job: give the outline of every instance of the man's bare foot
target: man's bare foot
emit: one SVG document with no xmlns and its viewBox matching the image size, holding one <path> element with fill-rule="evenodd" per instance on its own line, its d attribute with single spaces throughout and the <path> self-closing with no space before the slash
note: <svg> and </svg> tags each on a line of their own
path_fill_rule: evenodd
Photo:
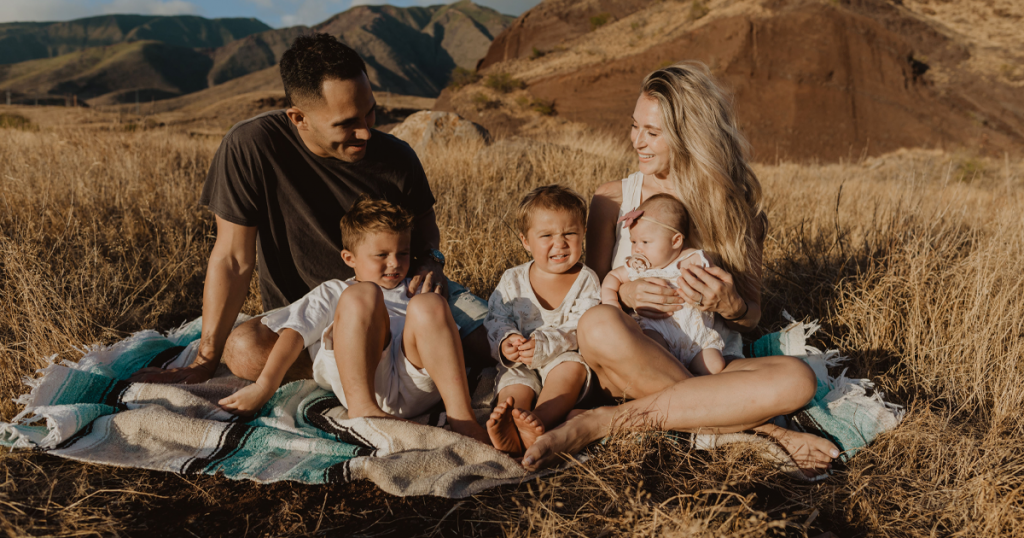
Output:
<svg viewBox="0 0 1024 538">
<path fill-rule="evenodd" d="M 759 433 L 767 435 L 771 437 L 784 448 L 805 475 L 813 478 L 821 475 L 829 469 L 832 460 L 839 457 L 840 453 L 837 447 L 828 440 L 813 434 L 798 432 L 769 424 L 754 429 Z"/>
<path fill-rule="evenodd" d="M 514 398 L 510 396 L 505 401 L 498 404 L 492 412 L 486 424 L 487 433 L 494 447 L 511 455 L 521 455 L 525 448 L 515 421 L 513 415 Z"/>
<path fill-rule="evenodd" d="M 558 464 L 562 461 L 561 454 L 575 454 L 591 443 L 609 434 L 615 415 L 615 407 L 600 407 L 581 414 L 538 437 L 532 446 L 525 453 L 522 464 L 528 471 L 535 471 Z"/>
<path fill-rule="evenodd" d="M 519 434 L 522 444 L 524 450 L 530 448 L 539 436 L 543 434 L 546 430 L 544 425 L 540 419 L 531 411 L 527 410 L 512 409 L 512 417 Z"/>
</svg>

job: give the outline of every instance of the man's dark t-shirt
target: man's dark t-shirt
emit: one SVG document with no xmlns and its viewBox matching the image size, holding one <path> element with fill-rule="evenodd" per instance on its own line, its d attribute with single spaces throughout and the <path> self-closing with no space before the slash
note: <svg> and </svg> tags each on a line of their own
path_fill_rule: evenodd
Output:
<svg viewBox="0 0 1024 538">
<path fill-rule="evenodd" d="M 235 125 L 224 138 L 215 156 L 205 183 L 200 202 L 221 218 L 238 225 L 257 228 L 258 267 L 263 308 L 267 310 L 291 304 L 328 279 L 348 279 L 355 273 L 341 260 L 342 239 L 338 221 L 363 193 L 391 202 L 419 217 L 430 211 L 435 201 L 420 162 L 408 144 L 388 134 L 373 130 L 363 159 L 354 163 L 315 156 L 303 143 L 296 129 L 283 110 L 266 113 Z"/>
</svg>

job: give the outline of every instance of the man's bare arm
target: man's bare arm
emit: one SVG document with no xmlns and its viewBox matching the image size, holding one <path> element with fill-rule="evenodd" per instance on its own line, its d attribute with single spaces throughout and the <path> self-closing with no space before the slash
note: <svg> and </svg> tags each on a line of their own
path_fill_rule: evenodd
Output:
<svg viewBox="0 0 1024 538">
<path fill-rule="evenodd" d="M 223 219 L 216 216 L 217 238 L 209 259 L 203 297 L 203 321 L 202 334 L 197 358 L 191 366 L 172 370 L 154 369 L 143 369 L 131 378 L 135 382 L 169 383 L 196 383 L 205 381 L 211 377 L 220 361 L 225 343 L 248 292 L 256 258 L 256 228 L 237 225 Z"/>
<path fill-rule="evenodd" d="M 414 235 L 412 239 L 412 247 L 414 254 L 420 255 L 420 259 L 415 265 L 410 273 L 412 277 L 409 288 L 409 294 L 432 291 L 439 285 L 442 296 L 448 298 L 447 279 L 443 273 L 443 266 L 431 259 L 421 256 L 424 251 L 440 248 L 440 232 L 436 222 L 436 215 L 433 209 L 416 218 L 414 225 Z"/>
</svg>

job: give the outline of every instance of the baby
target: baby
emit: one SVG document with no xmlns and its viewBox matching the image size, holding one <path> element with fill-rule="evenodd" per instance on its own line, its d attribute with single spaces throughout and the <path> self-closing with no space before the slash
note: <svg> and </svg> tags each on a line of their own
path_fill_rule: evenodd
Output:
<svg viewBox="0 0 1024 538">
<path fill-rule="evenodd" d="M 688 230 L 688 216 L 682 203 L 670 195 L 658 194 L 647 199 L 634 211 L 626 214 L 620 220 L 630 231 L 632 257 L 626 259 L 626 264 L 608 273 L 603 281 L 601 293 L 602 303 L 619 307 L 618 290 L 623 282 L 647 278 L 662 278 L 674 288 L 683 268 L 689 266 L 710 267 L 709 262 L 702 251 L 686 247 L 684 230 Z M 725 362 L 722 352 L 724 345 L 723 337 L 712 328 L 714 321 L 713 313 L 703 312 L 685 302 L 682 309 L 665 319 L 653 319 L 637 316 L 638 321 L 645 334 L 660 343 L 696 374 L 714 374 L 723 370 Z"/>
<path fill-rule="evenodd" d="M 439 401 L 443 401 L 452 430 L 490 444 L 485 430 L 474 420 L 458 330 L 444 298 L 427 290 L 408 298 L 412 215 L 386 201 L 372 200 L 364 194 L 342 218 L 340 223 L 344 245 L 340 258 L 356 272 L 352 280 L 328 280 L 291 305 L 268 313 L 261 321 L 279 336 L 257 381 L 219 402 L 224 409 L 243 416 L 258 411 L 273 395 L 287 371 L 305 347 L 313 359 L 313 379 L 324 389 L 332 390 L 347 409 L 349 418 L 370 417 L 410 418 L 422 414 Z"/>
<path fill-rule="evenodd" d="M 586 219 L 586 203 L 577 193 L 562 186 L 553 185 L 534 189 L 519 203 L 515 223 L 522 243 L 534 261 L 506 270 L 489 300 L 489 310 L 485 325 L 493 354 L 498 363 L 499 374 L 496 385 L 498 403 L 487 422 L 487 430 L 494 447 L 514 455 L 522 454 L 541 434 L 559 424 L 583 397 L 591 383 L 592 373 L 577 351 L 576 329 L 578 320 L 586 310 L 600 303 L 600 284 L 596 273 L 580 263 Z"/>
</svg>

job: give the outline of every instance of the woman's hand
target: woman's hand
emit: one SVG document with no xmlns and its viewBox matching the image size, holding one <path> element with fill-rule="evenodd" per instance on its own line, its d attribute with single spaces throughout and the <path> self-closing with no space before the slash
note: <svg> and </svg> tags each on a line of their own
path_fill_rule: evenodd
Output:
<svg viewBox="0 0 1024 538">
<path fill-rule="evenodd" d="M 652 278 L 623 283 L 619 290 L 619 296 L 623 303 L 632 308 L 638 315 L 652 319 L 662 319 L 670 317 L 675 312 L 681 309 L 683 300 L 670 286 L 668 282 L 662 279 Z"/>
<path fill-rule="evenodd" d="M 745 300 L 741 297 L 736 289 L 732 275 L 720 267 L 710 267 L 704 268 L 694 265 L 680 268 L 681 276 L 677 281 L 678 289 L 673 291 L 678 293 L 680 297 L 702 311 L 718 313 L 727 320 L 734 320 L 743 315 L 747 309 Z"/>
</svg>

